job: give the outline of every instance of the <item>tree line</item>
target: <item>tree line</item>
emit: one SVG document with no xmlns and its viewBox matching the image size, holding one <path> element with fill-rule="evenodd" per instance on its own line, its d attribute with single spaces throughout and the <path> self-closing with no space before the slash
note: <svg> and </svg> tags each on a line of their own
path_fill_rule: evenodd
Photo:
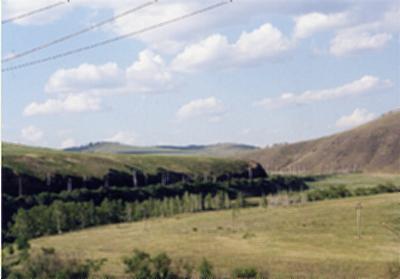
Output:
<svg viewBox="0 0 400 279">
<path fill-rule="evenodd" d="M 13 217 L 20 208 L 27 210 L 36 206 L 48 206 L 57 201 L 65 202 L 91 202 L 97 207 L 106 199 L 114 201 L 120 200 L 124 202 L 141 202 L 150 199 L 156 199 L 161 200 L 167 197 L 181 197 L 186 193 L 201 195 L 206 196 L 208 193 L 214 196 L 219 192 L 224 192 L 228 195 L 230 199 L 235 199 L 239 193 L 248 196 L 258 196 L 271 194 L 283 191 L 300 191 L 308 188 L 304 179 L 295 177 L 288 177 L 272 176 L 268 178 L 250 179 L 234 179 L 224 182 L 194 182 L 188 183 L 182 182 L 169 185 L 154 185 L 143 187 L 104 187 L 96 189 L 88 189 L 84 188 L 60 192 L 62 193 L 44 192 L 33 195 L 24 195 L 17 197 L 3 194 L 2 198 L 3 206 L 2 219 L 3 237 L 3 241 L 13 241 L 3 232 L 8 231 L 9 227 L 13 222 Z"/>
<path fill-rule="evenodd" d="M 21 245 L 25 242 L 32 238 L 48 235 L 58 234 L 70 231 L 101 225 L 138 221 L 155 217 L 167 217 L 183 213 L 191 213 L 205 211 L 227 209 L 234 207 L 246 207 L 246 202 L 245 197 L 240 192 L 236 199 L 232 200 L 227 193 L 221 191 L 214 196 L 210 193 L 206 195 L 185 193 L 182 197 L 177 196 L 160 199 L 149 199 L 141 202 L 137 201 L 133 202 L 124 202 L 121 200 L 110 200 L 106 199 L 97 206 L 92 202 L 68 202 L 56 201 L 50 205 L 41 205 L 35 206 L 28 210 L 20 209 L 13 218 L 13 223 L 8 233 Z"/>
</svg>

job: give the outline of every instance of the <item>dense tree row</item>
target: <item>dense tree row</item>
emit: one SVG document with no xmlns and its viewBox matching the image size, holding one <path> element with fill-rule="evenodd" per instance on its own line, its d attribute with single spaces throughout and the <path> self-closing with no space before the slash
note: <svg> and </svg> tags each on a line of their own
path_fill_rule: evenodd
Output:
<svg viewBox="0 0 400 279">
<path fill-rule="evenodd" d="M 87 189 L 83 188 L 59 193 L 44 192 L 36 195 L 28 195 L 17 197 L 7 195 L 3 195 L 3 204 L 2 223 L 3 231 L 8 229 L 13 217 L 20 208 L 29 209 L 36 206 L 53 204 L 55 201 L 70 202 L 92 202 L 96 206 L 100 205 L 105 199 L 112 200 L 121 200 L 124 202 L 144 201 L 150 199 L 162 199 L 166 197 L 174 197 L 178 196 L 182 197 L 186 192 L 194 194 L 200 194 L 204 196 L 208 194 L 215 195 L 219 192 L 225 192 L 232 199 L 237 197 L 238 193 L 242 193 L 247 196 L 260 196 L 264 194 L 268 195 L 282 191 L 299 191 L 307 189 L 307 186 L 302 178 L 274 176 L 263 179 L 233 179 L 227 182 L 189 183 L 179 183 L 168 185 L 155 185 L 144 187 L 104 187 L 97 189 Z M 3 233 L 3 240 L 8 240 Z"/>
<path fill-rule="evenodd" d="M 322 200 L 343 198 L 350 197 L 361 196 L 365 196 L 386 193 L 391 193 L 400 192 L 400 186 L 396 186 L 391 184 L 385 185 L 379 185 L 375 187 L 371 187 L 369 188 L 365 187 L 357 188 L 353 190 L 348 189 L 345 185 L 335 186 L 330 186 L 326 188 L 320 189 L 315 189 L 307 192 L 307 200 L 312 201 L 318 201 Z"/>
<path fill-rule="evenodd" d="M 231 208 L 233 203 L 238 206 L 245 206 L 245 200 L 243 195 L 239 194 L 237 200 L 233 202 L 225 192 L 219 192 L 215 195 L 207 194 L 208 195 L 186 193 L 181 197 L 177 196 L 163 199 L 162 200 L 150 199 L 141 202 L 125 203 L 120 200 L 111 200 L 105 199 L 101 204 L 97 206 L 92 202 L 68 202 L 56 201 L 50 205 L 43 205 L 35 206 L 28 210 L 20 209 L 14 217 L 14 221 L 9 233 L 19 241 L 29 240 L 28 239 L 45 235 L 50 235 L 99 225 L 137 221 L 153 217 L 170 216 L 177 214 L 188 212 L 192 213 L 201 211 L 225 209 Z"/>
</svg>

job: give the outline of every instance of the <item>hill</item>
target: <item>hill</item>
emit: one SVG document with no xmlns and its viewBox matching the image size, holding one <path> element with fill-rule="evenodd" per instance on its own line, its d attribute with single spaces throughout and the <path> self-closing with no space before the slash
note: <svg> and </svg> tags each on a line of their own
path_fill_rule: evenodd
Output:
<svg viewBox="0 0 400 279">
<path fill-rule="evenodd" d="M 259 149 L 258 147 L 243 144 L 223 143 L 211 145 L 199 145 L 177 146 L 153 146 L 145 147 L 133 146 L 111 142 L 99 142 L 77 147 L 68 148 L 64 151 L 72 152 L 95 153 L 131 154 L 138 154 L 145 155 L 143 154 L 164 155 L 186 155 L 197 156 L 220 157 L 231 157 L 244 154 Z"/>
<path fill-rule="evenodd" d="M 351 130 L 331 136 L 318 139 L 291 144 L 280 145 L 253 152 L 242 157 L 260 162 L 267 169 L 271 171 L 315 173 L 367 172 L 400 173 L 400 111 L 394 111 L 386 114 L 376 120 Z"/>
<path fill-rule="evenodd" d="M 33 249 L 44 247 L 55 247 L 60 253 L 93 259 L 108 258 L 104 271 L 116 275 L 123 275 L 122 257 L 132 254 L 133 249 L 140 249 L 150 253 L 165 252 L 175 260 L 184 260 L 198 264 L 204 256 L 213 263 L 221 278 L 227 277 L 235 267 L 255 267 L 261 271 L 268 271 L 273 278 L 388 278 L 386 274 L 389 263 L 397 259 L 400 248 L 398 239 L 392 229 L 398 232 L 400 228 L 400 222 L 398 214 L 400 193 L 310 203 L 298 206 L 241 209 L 233 223 L 231 211 L 221 211 L 193 214 L 186 214 L 171 218 L 150 219 L 144 222 L 129 223 L 99 227 L 61 235 L 41 238 L 31 241 Z M 358 239 L 355 224 L 354 208 L 361 201 L 363 206 L 362 217 L 362 238 Z"/>
<path fill-rule="evenodd" d="M 182 156 L 140 155 L 93 153 L 81 153 L 67 152 L 43 148 L 37 148 L 7 143 L 2 143 L 2 160 L 3 192 L 17 194 L 19 184 L 23 184 L 34 193 L 44 191 L 56 191 L 65 190 L 67 184 L 71 183 L 75 189 L 83 187 L 96 188 L 107 185 L 114 186 L 131 186 L 134 179 L 137 186 L 141 186 L 163 182 L 168 184 L 184 180 L 209 180 L 214 179 L 221 181 L 231 177 L 248 177 L 250 169 L 253 177 L 263 177 L 267 174 L 259 164 L 246 160 Z"/>
</svg>

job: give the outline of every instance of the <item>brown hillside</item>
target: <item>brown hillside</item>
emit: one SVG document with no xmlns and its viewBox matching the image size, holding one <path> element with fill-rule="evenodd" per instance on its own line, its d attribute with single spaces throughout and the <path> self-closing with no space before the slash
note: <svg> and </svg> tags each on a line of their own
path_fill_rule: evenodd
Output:
<svg viewBox="0 0 400 279">
<path fill-rule="evenodd" d="M 302 172 L 311 173 L 351 172 L 356 171 L 375 172 L 400 173 L 400 111 L 394 111 L 386 114 L 376 120 L 351 130 L 335 135 L 314 140 L 291 144 L 276 146 L 258 151 L 252 153 L 246 157 L 260 162 L 267 170 L 274 171 Z"/>
</svg>

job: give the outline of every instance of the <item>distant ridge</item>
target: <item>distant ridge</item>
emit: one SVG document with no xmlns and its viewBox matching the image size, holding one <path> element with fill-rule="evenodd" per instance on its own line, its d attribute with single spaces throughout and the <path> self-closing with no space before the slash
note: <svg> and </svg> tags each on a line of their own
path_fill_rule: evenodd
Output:
<svg viewBox="0 0 400 279">
<path fill-rule="evenodd" d="M 400 173 L 400 110 L 398 109 L 387 113 L 375 120 L 351 130 L 323 138 L 291 144 L 278 145 L 260 150 L 244 155 L 243 158 L 255 160 L 259 162 L 269 171 L 300 173 L 324 173 L 347 172 L 369 172 Z"/>
<path fill-rule="evenodd" d="M 260 149 L 258 147 L 242 144 L 226 143 L 222 143 L 210 145 L 195 145 L 181 146 L 165 145 L 144 147 L 136 146 L 132 146 L 114 142 L 97 142 L 95 143 L 91 143 L 82 146 L 69 148 L 64 150 L 70 152 L 95 153 L 127 154 L 141 154 L 174 155 L 190 155 L 197 156 L 220 157 L 234 157 Z"/>
</svg>

